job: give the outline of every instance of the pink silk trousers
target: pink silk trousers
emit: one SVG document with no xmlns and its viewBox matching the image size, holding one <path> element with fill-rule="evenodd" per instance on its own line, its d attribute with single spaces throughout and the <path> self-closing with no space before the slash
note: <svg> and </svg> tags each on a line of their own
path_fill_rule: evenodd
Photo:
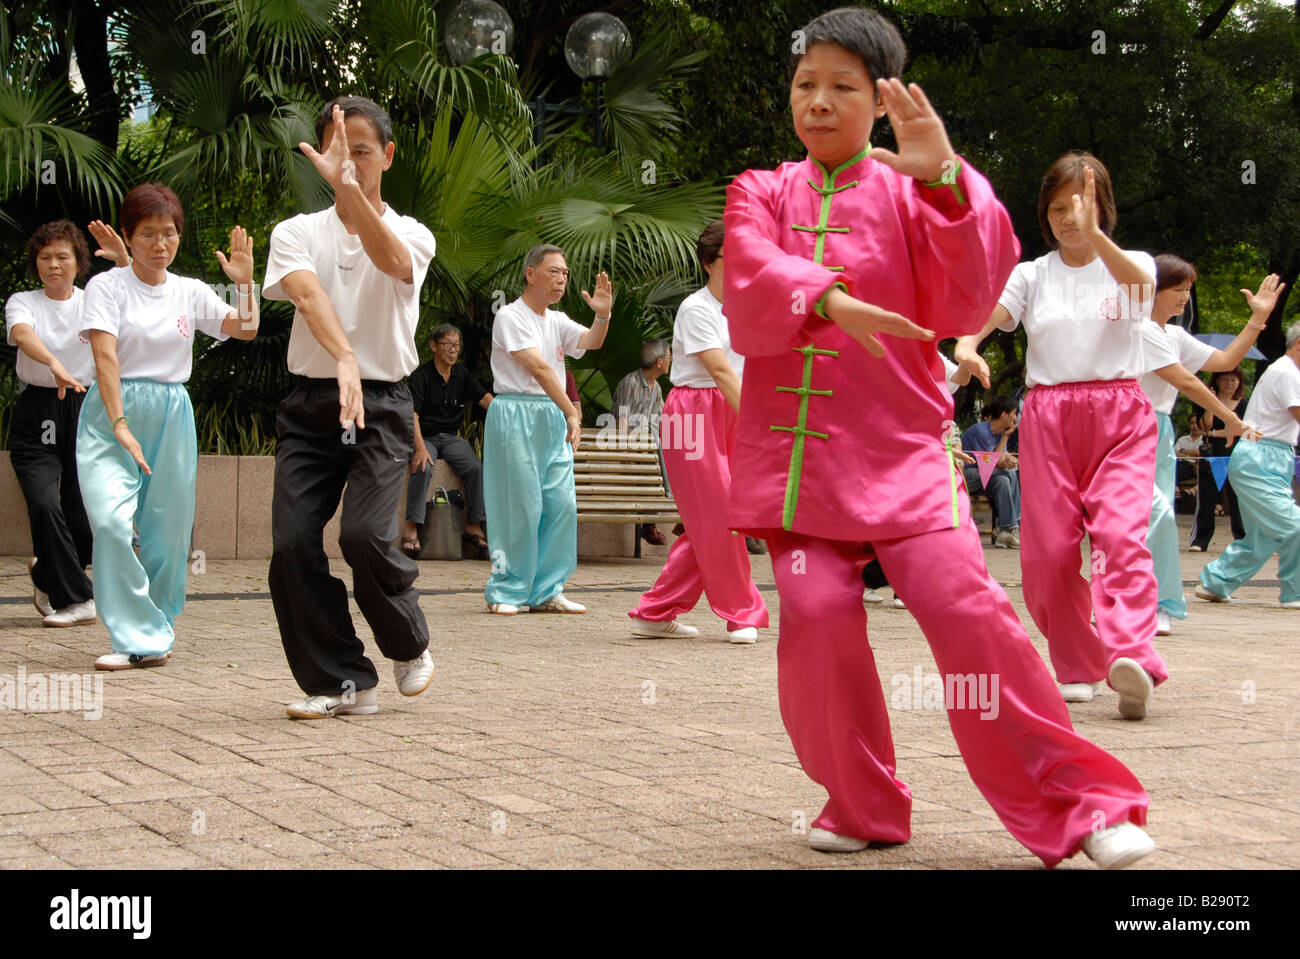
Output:
<svg viewBox="0 0 1300 959">
<path fill-rule="evenodd" d="M 898 778 L 886 702 L 868 639 L 860 573 L 873 548 L 892 584 L 920 625 L 946 684 L 949 677 L 982 676 L 996 692 L 991 709 L 960 697 L 946 703 L 952 731 L 973 781 L 1013 836 L 1050 867 L 1077 852 L 1089 831 L 1127 821 L 1144 824 L 1149 800 L 1139 781 L 1119 760 L 1074 732 L 1061 696 L 1002 590 L 988 573 L 965 493 L 961 493 L 961 526 L 872 544 L 827 540 L 776 530 L 766 534 L 781 603 L 778 653 L 779 701 L 784 722 L 805 773 L 828 790 L 829 798 L 814 826 L 872 841 L 905 842 L 910 836 L 911 791 Z"/>
<path fill-rule="evenodd" d="M 1034 622 L 1047 639 L 1052 663 L 1059 683 L 1090 683 L 1106 679 L 1110 665 L 1120 657 L 1132 658 L 1147 670 L 1157 685 L 1169 677 L 1167 668 L 1153 646 L 1159 593 L 1146 540 L 1155 472 L 1157 425 L 1151 404 L 1134 379 L 1037 386 L 1029 391 L 1019 429 L 1022 494 L 1021 563 L 1025 601 Z M 1080 546 L 1085 529 L 1090 539 L 1090 582 L 1080 575 Z M 1095 612 L 1096 628 L 1088 621 Z"/>
<path fill-rule="evenodd" d="M 669 483 L 686 531 L 674 541 L 664 567 L 652 588 L 643 594 L 630 616 L 661 623 L 694 608 L 703 593 L 714 613 L 727 622 L 728 631 L 746 627 L 765 628 L 770 624 L 766 605 L 752 579 L 745 537 L 732 533 L 726 526 L 727 503 L 731 487 L 730 454 L 739 418 L 716 388 L 703 389 L 676 387 L 669 393 L 660 423 L 662 452 Z"/>
</svg>

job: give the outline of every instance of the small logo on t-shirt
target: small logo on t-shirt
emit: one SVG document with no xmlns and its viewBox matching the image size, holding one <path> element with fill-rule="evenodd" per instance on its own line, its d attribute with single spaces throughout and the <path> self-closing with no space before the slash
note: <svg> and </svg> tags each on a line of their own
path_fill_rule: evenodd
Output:
<svg viewBox="0 0 1300 959">
<path fill-rule="evenodd" d="M 558 362 L 563 362 L 564 358 L 564 354 L 562 346 L 557 345 L 555 349 L 555 357 Z"/>
<path fill-rule="evenodd" d="M 182 336 L 188 338 L 190 335 L 190 323 L 187 314 L 183 314 L 178 317 L 177 326 L 179 331 Z"/>
<path fill-rule="evenodd" d="M 1113 322 L 1118 321 L 1122 314 L 1120 301 L 1118 297 L 1108 297 L 1102 300 L 1101 309 L 1103 317 Z"/>
<path fill-rule="evenodd" d="M 349 265 L 345 265 L 339 262 L 338 266 L 340 270 L 349 271 L 353 271 L 354 267 Z"/>
<path fill-rule="evenodd" d="M 78 340 L 83 344 L 87 345 L 91 344 L 90 343 L 87 331 L 79 331 L 77 335 Z"/>
</svg>

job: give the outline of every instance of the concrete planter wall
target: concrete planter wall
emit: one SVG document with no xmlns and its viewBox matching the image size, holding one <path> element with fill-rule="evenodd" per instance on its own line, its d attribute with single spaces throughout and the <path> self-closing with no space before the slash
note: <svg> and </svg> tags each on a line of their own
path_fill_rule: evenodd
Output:
<svg viewBox="0 0 1300 959">
<path fill-rule="evenodd" d="M 257 559 L 269 561 L 271 550 L 271 505 L 273 488 L 274 456 L 199 456 L 193 546 L 211 559 Z M 0 525 L 0 555 L 31 555 L 30 529 L 25 502 L 11 465 L 9 451 L 0 451 L 0 515 L 6 518 Z M 635 544 L 633 526 L 581 523 L 579 527 L 579 553 L 583 556 L 632 556 Z M 445 461 L 439 460 L 435 466 L 432 486 L 464 489 Z M 324 531 L 324 546 L 327 556 L 338 558 L 339 516 L 337 512 Z M 397 508 L 399 520 L 405 513 L 405 490 Z"/>
</svg>

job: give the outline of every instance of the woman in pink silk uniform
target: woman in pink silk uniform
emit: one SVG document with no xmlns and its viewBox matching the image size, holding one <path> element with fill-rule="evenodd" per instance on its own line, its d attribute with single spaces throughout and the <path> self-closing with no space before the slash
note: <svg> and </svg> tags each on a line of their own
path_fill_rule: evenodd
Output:
<svg viewBox="0 0 1300 959">
<path fill-rule="evenodd" d="M 746 357 L 733 474 L 728 520 L 733 529 L 768 539 L 780 601 L 779 682 L 782 717 L 804 770 L 830 794 L 808 837 L 816 850 L 857 851 L 872 841 L 902 842 L 910 838 L 910 790 L 897 778 L 888 714 L 867 635 L 860 572 L 873 553 L 924 631 L 944 680 L 949 721 L 973 779 L 1012 835 L 1050 866 L 1082 849 L 1103 867 L 1126 866 L 1155 848 L 1142 830 L 1149 799 L 1125 765 L 1074 732 L 1060 695 L 1002 591 L 988 574 L 967 499 L 947 449 L 953 411 L 934 339 L 978 331 L 1019 256 L 1008 216 L 985 179 L 953 154 L 941 121 L 919 88 L 898 81 L 906 50 L 894 27 L 871 10 L 846 8 L 823 14 L 803 29 L 806 52 L 793 57 L 792 114 L 808 159 L 742 175 L 729 188 L 725 216 L 727 257 L 725 304 L 733 347 Z M 871 126 L 888 109 L 900 153 L 869 148 Z"/>
</svg>

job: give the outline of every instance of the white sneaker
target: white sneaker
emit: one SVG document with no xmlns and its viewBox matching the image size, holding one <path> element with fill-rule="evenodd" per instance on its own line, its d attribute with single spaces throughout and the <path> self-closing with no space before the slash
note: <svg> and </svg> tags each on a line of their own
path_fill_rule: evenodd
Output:
<svg viewBox="0 0 1300 959">
<path fill-rule="evenodd" d="M 1295 601 L 1281 601 L 1280 604 L 1281 608 L 1288 609 L 1300 609 L 1300 600 Z"/>
<path fill-rule="evenodd" d="M 113 652 L 99 657 L 94 664 L 96 669 L 109 671 L 164 666 L 170 658 L 171 653 L 144 655 Z"/>
<path fill-rule="evenodd" d="M 393 661 L 394 677 L 400 693 L 405 696 L 416 696 L 425 691 L 431 683 L 434 675 L 435 666 L 427 648 L 419 657 L 409 661 Z"/>
<path fill-rule="evenodd" d="M 994 539 L 994 544 L 995 548 L 1020 549 L 1020 541 L 1017 530 L 1000 530 L 996 535 Z"/>
<path fill-rule="evenodd" d="M 1202 585 L 1198 585 L 1195 591 L 1195 595 L 1199 598 L 1212 603 L 1225 603 L 1230 602 L 1230 597 L 1226 597 L 1213 592 Z"/>
<path fill-rule="evenodd" d="M 680 623 L 675 619 L 664 621 L 651 621 L 636 617 L 632 617 L 631 631 L 633 635 L 648 637 L 673 637 L 684 638 L 699 636 L 699 629 Z"/>
<path fill-rule="evenodd" d="M 1140 828 L 1129 821 L 1121 824 L 1091 833 L 1082 840 L 1081 844 L 1083 852 L 1101 868 L 1107 870 L 1124 868 L 1155 851 L 1157 847 L 1153 840 Z"/>
<path fill-rule="evenodd" d="M 1100 682 L 1093 683 L 1072 683 L 1060 685 L 1060 690 L 1064 701 L 1068 703 L 1084 703 L 1092 701 L 1101 686 Z"/>
<path fill-rule="evenodd" d="M 861 851 L 868 847 L 869 841 L 845 835 L 839 834 L 823 829 L 814 827 L 809 830 L 808 839 L 809 846 L 815 850 L 825 852 L 842 852 L 847 853 Z"/>
<path fill-rule="evenodd" d="M 1189 552 L 1204 552 L 1203 548 L 1197 545 L 1190 545 L 1189 548 Z"/>
<path fill-rule="evenodd" d="M 37 589 L 33 582 L 33 604 L 43 617 L 51 615 L 54 611 L 51 603 L 48 594 Z M 28 563 L 29 576 L 31 575 L 37 563 L 37 557 L 31 557 Z"/>
<path fill-rule="evenodd" d="M 896 593 L 895 595 L 891 605 L 895 608 L 899 608 L 902 609 L 907 607 L 904 602 Z"/>
<path fill-rule="evenodd" d="M 1111 664 L 1108 677 L 1110 684 L 1119 695 L 1119 711 L 1125 718 L 1137 720 L 1146 718 L 1148 705 L 1154 692 L 1154 683 L 1151 677 L 1141 665 L 1130 658 L 1122 657 Z"/>
<path fill-rule="evenodd" d="M 875 589 L 865 591 L 863 598 L 864 602 L 870 604 L 880 604 L 884 603 L 884 597 L 879 594 Z"/>
<path fill-rule="evenodd" d="M 97 621 L 97 616 L 94 599 L 90 599 L 82 603 L 71 605 L 55 611 L 44 617 L 43 622 L 46 627 L 70 627 L 89 624 Z"/>
<path fill-rule="evenodd" d="M 516 615 L 520 613 L 521 607 L 512 604 L 502 603 L 487 603 L 487 612 L 500 615 Z"/>
<path fill-rule="evenodd" d="M 728 631 L 728 639 L 731 644 L 752 644 L 756 643 L 758 636 L 757 629 L 751 626 Z"/>
<path fill-rule="evenodd" d="M 329 718 L 341 715 L 371 715 L 377 713 L 377 687 L 373 687 L 347 695 L 329 696 L 321 695 L 309 697 L 286 707 L 286 712 L 289 717 L 299 719 L 312 719 Z"/>
<path fill-rule="evenodd" d="M 546 602 L 538 606 L 531 606 L 530 611 L 534 613 L 550 613 L 581 614 L 587 612 L 587 608 L 580 604 L 570 601 L 562 593 L 558 593 Z"/>
<path fill-rule="evenodd" d="M 1156 635 L 1163 636 L 1171 635 L 1171 619 L 1168 613 L 1161 609 L 1157 609 L 1157 626 Z"/>
</svg>

